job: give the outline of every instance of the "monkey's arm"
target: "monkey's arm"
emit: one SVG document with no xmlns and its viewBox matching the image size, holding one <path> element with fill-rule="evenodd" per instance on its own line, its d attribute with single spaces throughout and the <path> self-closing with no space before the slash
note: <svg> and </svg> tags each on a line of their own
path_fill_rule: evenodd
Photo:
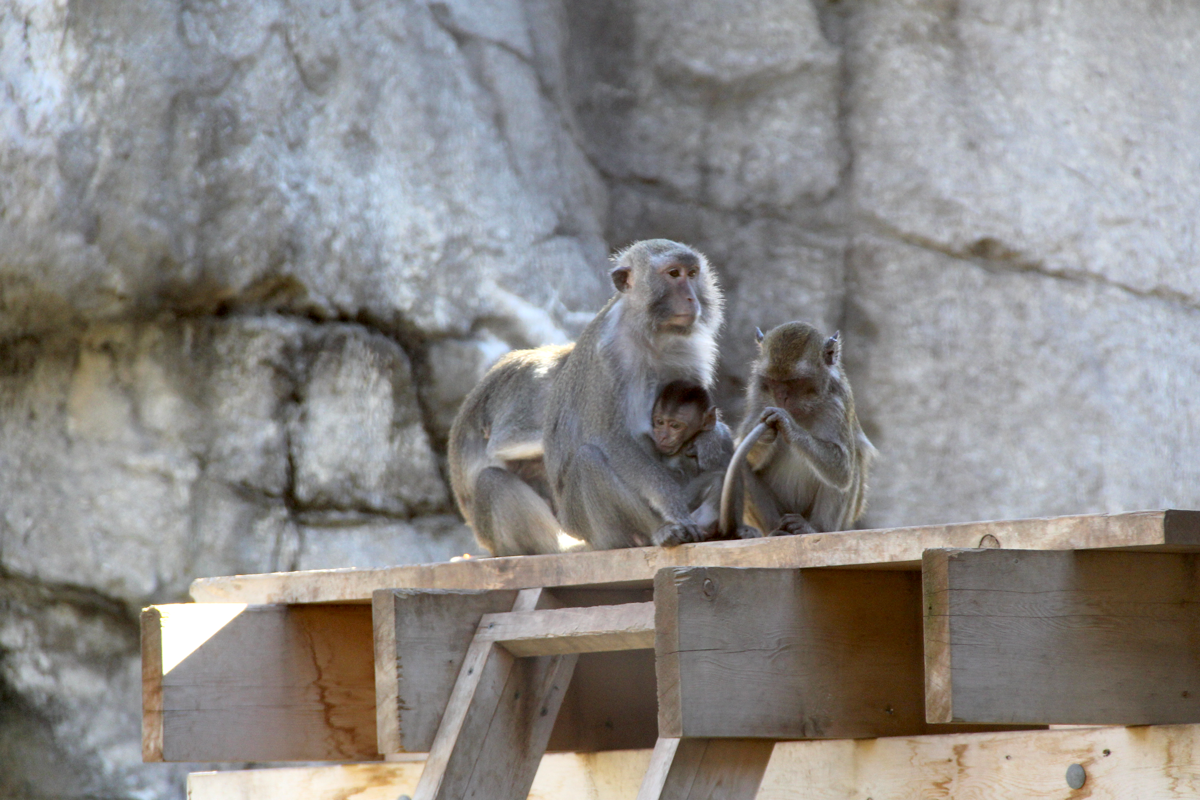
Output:
<svg viewBox="0 0 1200 800">
<path fill-rule="evenodd" d="M 718 421 L 713 429 L 709 431 L 703 431 L 696 435 L 691 444 L 696 456 L 698 467 L 701 473 L 719 472 L 723 474 L 734 453 L 734 447 L 731 431 L 725 423 Z"/>
<path fill-rule="evenodd" d="M 833 439 L 819 438 L 806 429 L 796 424 L 790 415 L 782 409 L 769 407 L 762 414 L 761 421 L 780 432 L 785 440 L 807 459 L 820 480 L 838 491 L 847 491 L 850 487 L 854 474 L 850 448 L 845 444 L 844 437 Z"/>
</svg>

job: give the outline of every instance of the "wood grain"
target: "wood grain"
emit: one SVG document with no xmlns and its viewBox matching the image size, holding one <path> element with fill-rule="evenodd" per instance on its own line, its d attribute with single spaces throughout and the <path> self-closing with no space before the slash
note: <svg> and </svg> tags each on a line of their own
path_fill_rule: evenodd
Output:
<svg viewBox="0 0 1200 800">
<path fill-rule="evenodd" d="M 660 736 L 709 737 L 746 737 L 776 739 L 864 737 L 928 732 L 924 718 L 919 575 L 887 571 L 708 568 L 675 568 L 661 571 L 655 583 L 658 638 L 657 646 Z"/>
<path fill-rule="evenodd" d="M 771 741 L 747 739 L 695 739 L 661 738 L 656 744 L 636 800 L 710 800 L 717 797 L 723 800 L 754 800 L 774 745 Z"/>
<path fill-rule="evenodd" d="M 1087 797 L 1091 800 L 1130 800 L 1136 798 L 1179 800 L 1200 796 L 1200 725 L 1173 726 L 1082 728 L 1018 732 L 962 734 L 872 739 L 776 743 L 756 800 L 883 800 L 887 798 L 920 798 L 924 800 L 1064 800 Z M 1074 763 L 1085 769 L 1086 782 L 1080 791 L 1071 791 L 1065 780 L 1066 770 Z"/>
<path fill-rule="evenodd" d="M 1131 725 L 1200 722 L 1200 556 L 1158 553 L 953 550 L 927 552 L 924 563 L 925 627 L 928 718 L 934 722 L 1109 724 Z"/>
<path fill-rule="evenodd" d="M 550 735 L 578 657 L 574 654 L 517 659 L 501 647 L 477 634 L 471 643 L 448 702 L 423 771 L 413 794 L 414 800 L 464 800 L 468 798 L 494 798 L 498 800 L 519 800 L 527 796 Z M 514 613 L 531 611 L 538 603 L 543 591 L 534 589 L 520 592 L 513 606 Z"/>
<path fill-rule="evenodd" d="M 529 612 L 492 613 L 484 615 L 479 624 L 479 637 L 499 644 L 516 656 L 523 657 L 557 654 L 650 649 L 654 647 L 654 603 L 650 602 Z"/>
<path fill-rule="evenodd" d="M 375 695 L 370 606 L 230 606 L 183 604 L 152 607 L 143 611 L 143 759 L 153 761 L 207 761 L 378 760 L 376 746 Z"/>
<path fill-rule="evenodd" d="M 978 547 L 988 535 L 1002 548 L 1067 550 L 1071 549 L 1132 548 L 1182 552 L 1200 550 L 1200 512 L 1169 510 L 870 530 L 685 545 L 674 548 L 640 548 L 552 555 L 470 559 L 465 561 L 374 569 L 327 570 L 197 579 L 190 590 L 195 601 L 263 603 L 367 602 L 375 590 L 393 588 L 484 590 L 642 582 L 648 584 L 658 569 L 675 566 L 808 567 L 851 567 L 870 566 L 917 570 L 925 549 Z"/>
<path fill-rule="evenodd" d="M 483 616 L 488 613 L 511 609 L 518 593 L 514 590 L 486 592 L 410 590 L 385 590 L 374 593 L 373 604 L 375 668 L 378 746 L 382 753 L 428 752 L 467 651 Z"/>
<path fill-rule="evenodd" d="M 424 765 L 418 761 L 406 763 L 388 763 L 260 769 L 192 773 L 187 777 L 188 800 L 369 800 L 394 800 L 402 795 L 412 795 Z M 541 760 L 527 800 L 629 800 L 635 796 L 651 755 L 650 749 L 591 754 L 549 754 Z"/>
</svg>

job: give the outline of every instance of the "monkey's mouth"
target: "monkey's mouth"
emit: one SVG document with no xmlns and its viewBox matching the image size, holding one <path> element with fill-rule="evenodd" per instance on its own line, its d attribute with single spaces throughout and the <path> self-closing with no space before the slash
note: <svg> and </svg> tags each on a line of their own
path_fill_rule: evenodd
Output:
<svg viewBox="0 0 1200 800">
<path fill-rule="evenodd" d="M 683 333 L 689 332 L 697 320 L 699 315 L 692 313 L 679 313 L 669 317 L 663 322 L 662 329 L 665 331 Z"/>
</svg>

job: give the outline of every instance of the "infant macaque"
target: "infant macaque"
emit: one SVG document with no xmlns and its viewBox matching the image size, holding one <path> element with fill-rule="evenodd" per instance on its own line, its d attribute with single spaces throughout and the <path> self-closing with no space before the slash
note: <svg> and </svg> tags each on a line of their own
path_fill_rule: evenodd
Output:
<svg viewBox="0 0 1200 800">
<path fill-rule="evenodd" d="M 705 530 L 707 538 L 716 534 L 724 474 L 734 452 L 731 430 L 721 421 L 708 392 L 702 385 L 686 381 L 674 381 L 663 388 L 654 405 L 651 436 L 662 463 L 678 475 L 685 491 L 693 521 Z"/>
</svg>

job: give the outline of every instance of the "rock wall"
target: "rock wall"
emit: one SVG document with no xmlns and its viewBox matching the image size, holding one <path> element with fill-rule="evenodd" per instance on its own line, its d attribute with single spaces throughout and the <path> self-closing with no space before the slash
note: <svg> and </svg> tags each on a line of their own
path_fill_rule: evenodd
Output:
<svg viewBox="0 0 1200 800">
<path fill-rule="evenodd" d="M 510 348 L 570 340 L 607 296 L 606 253 L 637 238 L 663 235 L 692 243 L 711 256 L 729 296 L 720 397 L 735 418 L 755 328 L 801 318 L 841 330 L 864 425 L 880 449 L 867 525 L 883 526 L 1159 507 L 1200 507 L 1200 281 L 1195 244 L 1200 192 L 1200 10 L 1188 4 L 971 0 L 659 2 L 272 0 L 252 4 L 0 1 L 0 759 L 0 798 L 183 797 L 182 766 L 141 765 L 136 609 L 182 599 L 194 576 L 438 560 L 476 548 L 450 502 L 444 471 L 445 438 L 457 404 L 491 362 Z"/>
</svg>

